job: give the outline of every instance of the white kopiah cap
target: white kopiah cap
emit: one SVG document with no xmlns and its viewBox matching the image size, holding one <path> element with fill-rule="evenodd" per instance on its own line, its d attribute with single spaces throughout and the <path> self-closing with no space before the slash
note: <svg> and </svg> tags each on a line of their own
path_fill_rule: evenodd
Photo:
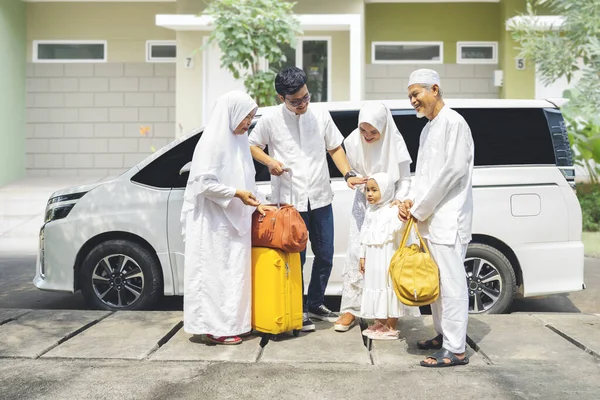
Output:
<svg viewBox="0 0 600 400">
<path fill-rule="evenodd" d="M 419 69 L 414 71 L 410 74 L 409 81 L 407 87 L 409 87 L 414 84 L 421 84 L 432 85 L 436 84 L 441 87 L 439 74 L 435 71 L 430 69 Z"/>
</svg>

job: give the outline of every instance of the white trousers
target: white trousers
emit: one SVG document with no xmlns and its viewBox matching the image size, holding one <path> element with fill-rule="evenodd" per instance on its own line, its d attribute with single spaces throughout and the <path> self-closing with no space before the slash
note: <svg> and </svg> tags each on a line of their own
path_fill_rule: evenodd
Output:
<svg viewBox="0 0 600 400">
<path fill-rule="evenodd" d="M 443 347 L 453 353 L 464 353 L 466 346 L 466 336 L 468 320 L 468 290 L 464 264 L 464 260 L 466 255 L 467 245 L 462 245 L 457 237 L 455 245 L 445 245 L 426 242 L 433 258 L 439 267 L 440 277 L 440 297 L 431 306 L 434 328 L 438 333 L 443 335 Z"/>
</svg>

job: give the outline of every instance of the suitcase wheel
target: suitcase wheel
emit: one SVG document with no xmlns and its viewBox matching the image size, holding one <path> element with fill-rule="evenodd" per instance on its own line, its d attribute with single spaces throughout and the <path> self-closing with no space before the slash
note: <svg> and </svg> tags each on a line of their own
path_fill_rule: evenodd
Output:
<svg viewBox="0 0 600 400">
<path fill-rule="evenodd" d="M 300 330 L 293 330 L 292 333 L 294 337 L 298 337 L 300 334 Z"/>
</svg>

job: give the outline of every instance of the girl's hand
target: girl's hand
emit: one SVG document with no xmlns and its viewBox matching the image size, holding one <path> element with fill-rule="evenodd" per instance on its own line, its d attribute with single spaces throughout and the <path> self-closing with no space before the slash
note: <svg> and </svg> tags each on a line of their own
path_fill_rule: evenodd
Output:
<svg viewBox="0 0 600 400">
<path fill-rule="evenodd" d="M 396 206 L 400 207 L 402 204 L 402 202 L 401 201 L 396 199 L 397 200 L 393 200 L 390 205 L 390 208 Z"/>
<path fill-rule="evenodd" d="M 365 184 L 368 180 L 367 178 L 359 177 L 351 177 L 347 180 L 347 184 L 349 188 L 354 190 L 357 185 Z"/>
<path fill-rule="evenodd" d="M 277 207 L 273 206 L 263 205 L 264 204 L 259 204 L 257 207 L 258 212 L 262 215 L 266 215 L 266 211 L 276 211 Z"/>
<path fill-rule="evenodd" d="M 245 190 L 236 190 L 236 192 L 235 197 L 239 198 L 245 205 L 257 207 L 260 204 L 252 192 Z"/>
<path fill-rule="evenodd" d="M 361 258 L 359 264 L 359 269 L 360 273 L 364 275 L 365 271 L 365 258 Z"/>
</svg>

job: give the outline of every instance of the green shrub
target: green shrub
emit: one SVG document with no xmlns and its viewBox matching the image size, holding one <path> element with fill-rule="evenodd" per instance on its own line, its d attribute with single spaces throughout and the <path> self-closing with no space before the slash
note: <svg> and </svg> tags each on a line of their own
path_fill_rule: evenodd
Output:
<svg viewBox="0 0 600 400">
<path fill-rule="evenodd" d="M 581 184 L 577 186 L 577 196 L 581 205 L 583 222 L 583 231 L 595 232 L 600 230 L 600 184 Z"/>
</svg>

